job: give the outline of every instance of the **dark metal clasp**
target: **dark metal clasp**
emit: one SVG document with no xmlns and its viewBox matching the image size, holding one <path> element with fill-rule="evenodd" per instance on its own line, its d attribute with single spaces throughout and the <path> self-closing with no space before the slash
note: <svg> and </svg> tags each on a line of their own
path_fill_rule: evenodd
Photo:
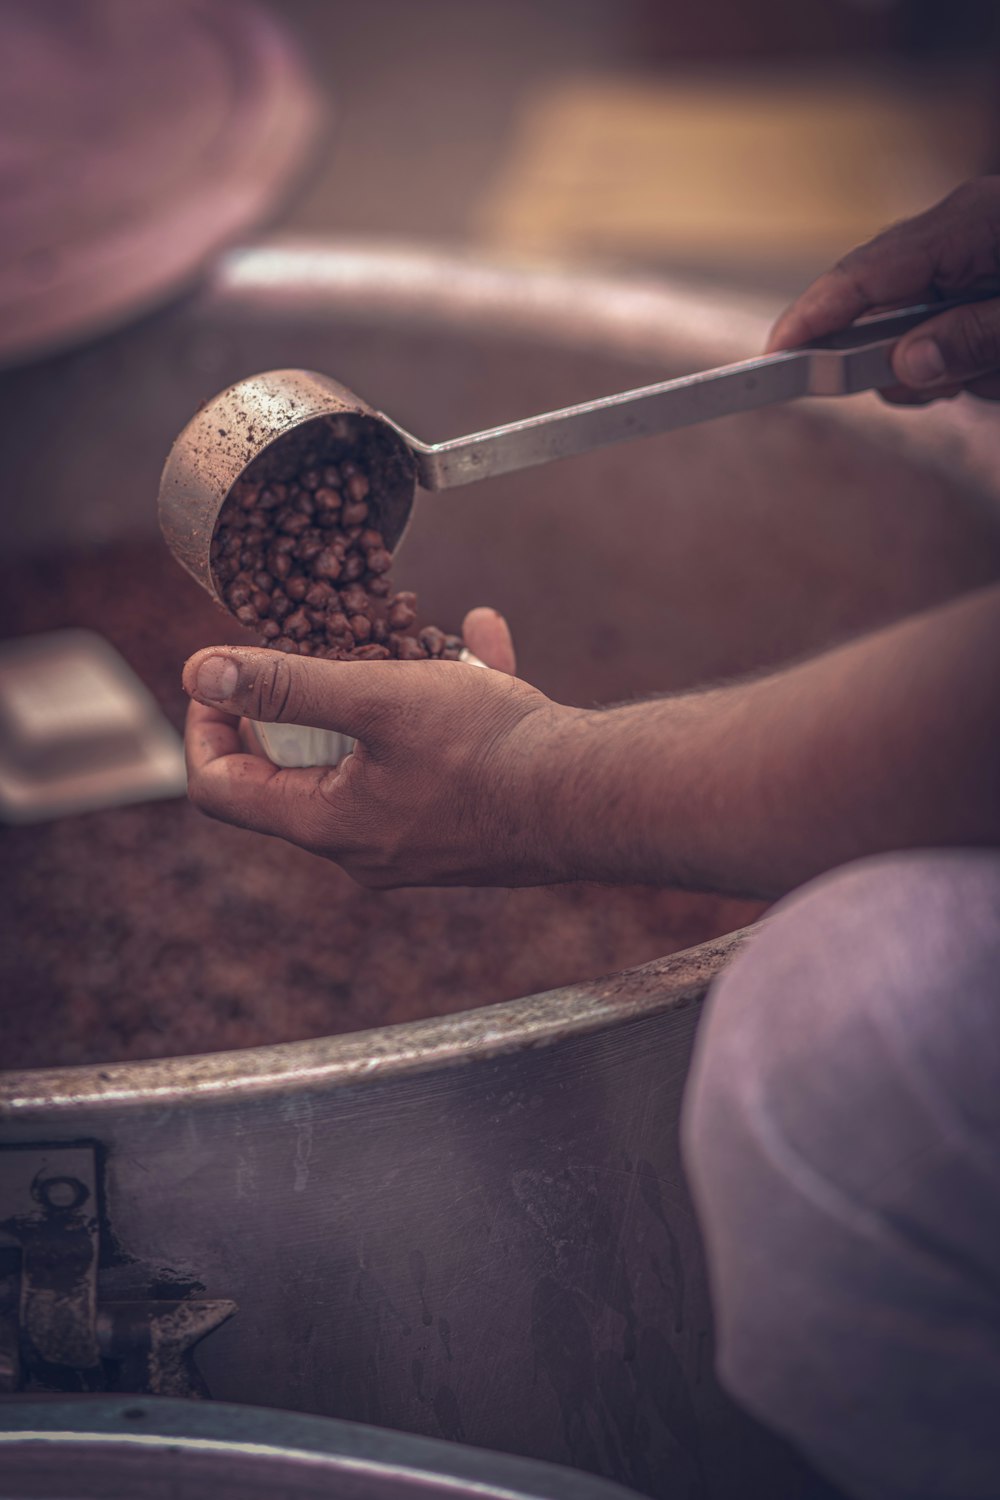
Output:
<svg viewBox="0 0 1000 1500">
<path fill-rule="evenodd" d="M 0 1148 L 0 1236 L 9 1239 L 20 1253 L 15 1270 L 0 1268 L 0 1391 L 87 1389 L 178 1396 L 209 1395 L 191 1355 L 195 1345 L 236 1311 L 236 1303 L 223 1299 L 99 1301 L 97 1276 L 101 1245 L 96 1149 L 91 1143 Z"/>
</svg>

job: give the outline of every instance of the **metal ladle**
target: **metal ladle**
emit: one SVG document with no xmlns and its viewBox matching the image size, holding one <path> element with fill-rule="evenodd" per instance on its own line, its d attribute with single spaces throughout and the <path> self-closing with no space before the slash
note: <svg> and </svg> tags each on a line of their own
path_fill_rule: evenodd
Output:
<svg viewBox="0 0 1000 1500">
<path fill-rule="evenodd" d="M 956 300 L 865 319 L 845 331 L 808 346 L 654 384 L 436 444 L 424 444 L 327 375 L 299 370 L 275 370 L 238 382 L 206 403 L 175 440 L 163 471 L 159 497 L 161 527 L 176 558 L 221 604 L 210 560 L 211 539 L 228 494 L 250 466 L 269 455 L 292 456 L 297 447 L 321 453 L 325 445 L 349 441 L 362 444 L 371 484 L 370 517 L 391 552 L 398 545 L 407 525 L 417 489 L 442 490 L 611 445 L 806 396 L 842 396 L 895 384 L 890 357 L 899 338 L 927 319 L 960 304 Z"/>
</svg>

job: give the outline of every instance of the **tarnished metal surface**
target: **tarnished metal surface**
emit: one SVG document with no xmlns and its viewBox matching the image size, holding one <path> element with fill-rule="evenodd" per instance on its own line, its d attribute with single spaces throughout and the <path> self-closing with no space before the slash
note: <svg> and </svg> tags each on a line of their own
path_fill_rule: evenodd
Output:
<svg viewBox="0 0 1000 1500">
<path fill-rule="evenodd" d="M 676 1008 L 694 1004 L 703 997 L 711 981 L 750 935 L 747 930 L 606 979 L 468 1012 L 371 1031 L 274 1046 L 145 1062 L 0 1073 L 0 1126 L 8 1140 L 16 1128 L 22 1139 L 47 1121 L 63 1136 L 80 1112 L 103 1119 L 122 1111 L 234 1099 L 242 1105 L 257 1099 L 279 1101 L 304 1088 L 338 1088 L 466 1065 L 482 1058 L 518 1054 Z"/>
<path fill-rule="evenodd" d="M 373 484 L 372 518 L 391 550 L 399 542 L 409 517 L 415 486 L 415 464 L 402 438 L 358 398 L 332 378 L 304 370 L 272 370 L 228 387 L 203 405 L 173 442 L 159 484 L 159 516 L 164 537 L 178 561 L 221 604 L 211 567 L 210 546 L 220 512 L 233 486 L 249 466 L 279 446 L 284 454 L 291 442 L 323 449 L 325 442 L 364 440 L 368 449 L 368 465 Z"/>
<path fill-rule="evenodd" d="M 174 1397 L 196 1397 L 210 1394 L 191 1357 L 196 1345 L 237 1311 L 236 1303 L 227 1299 L 194 1299 L 173 1301 L 106 1302 L 100 1305 L 96 1325 L 102 1357 L 115 1362 L 114 1389 Z"/>
<path fill-rule="evenodd" d="M 44 1500 L 62 1500 L 69 1491 L 79 1500 L 176 1500 L 245 1500 L 250 1495 L 286 1500 L 401 1500 L 413 1494 L 421 1500 L 629 1500 L 627 1491 L 588 1476 L 548 1465 L 332 1420 L 224 1405 L 198 1406 L 167 1400 L 128 1402 L 100 1399 L 84 1403 L 19 1401 L 0 1408 L 0 1469 L 4 1474 L 3 1493 Z"/>
<path fill-rule="evenodd" d="M 0 1230 L 21 1248 L 17 1326 L 11 1332 L 19 1335 L 30 1360 L 66 1369 L 94 1372 L 100 1359 L 95 1323 L 98 1250 L 98 1219 L 94 1154 L 89 1147 L 0 1150 Z M 16 1356 L 17 1344 L 12 1344 L 7 1357 Z"/>
<path fill-rule="evenodd" d="M 22 1382 L 22 1369 L 20 1353 L 19 1275 L 11 1266 L 0 1269 L 0 1395 L 7 1395 L 18 1390 Z"/>
<path fill-rule="evenodd" d="M 200 1346 L 198 1365 L 217 1398 L 320 1412 L 568 1463 L 664 1496 L 729 1496 L 753 1471 L 759 1439 L 731 1409 L 711 1379 L 708 1299 L 695 1226 L 677 1155 L 677 1111 L 701 994 L 739 938 L 620 979 L 437 1022 L 229 1056 L 5 1079 L 4 1139 L 30 1140 L 37 1132 L 87 1131 L 104 1142 L 106 1214 L 118 1253 L 101 1274 L 101 1302 L 148 1296 L 151 1278 L 183 1281 L 204 1298 L 233 1298 L 241 1311 Z"/>
<path fill-rule="evenodd" d="M 97 1153 L 93 1143 L 39 1146 L 0 1146 L 0 1234 L 17 1246 L 19 1264 L 0 1273 L 0 1390 L 123 1390 L 169 1396 L 203 1396 L 209 1393 L 192 1360 L 193 1347 L 237 1310 L 231 1299 L 141 1299 L 119 1302 L 97 1301 L 98 1262 L 115 1256 L 106 1221 L 102 1229 L 97 1186 Z"/>
</svg>

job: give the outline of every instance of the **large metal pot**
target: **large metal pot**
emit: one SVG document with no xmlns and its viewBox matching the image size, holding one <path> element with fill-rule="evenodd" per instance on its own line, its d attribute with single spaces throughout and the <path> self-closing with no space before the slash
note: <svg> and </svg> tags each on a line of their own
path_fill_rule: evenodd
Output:
<svg viewBox="0 0 1000 1500">
<path fill-rule="evenodd" d="M 742 1419 L 713 1383 L 706 1278 L 677 1152 L 677 1111 L 700 1001 L 739 935 L 605 981 L 376 1032 L 199 1058 L 0 1075 L 8 1227 L 36 1281 L 32 1336 L 100 1351 L 133 1390 L 137 1358 L 168 1392 L 193 1379 L 184 1349 L 236 1307 L 197 1347 L 199 1373 L 215 1398 L 347 1418 L 574 1465 L 661 1496 L 817 1495 L 818 1487 L 781 1448 Z M 744 417 L 421 502 L 407 541 L 406 572 L 448 618 L 479 598 L 503 607 L 520 633 L 524 674 L 568 701 L 610 700 L 761 666 L 997 576 L 1000 566 L 994 432 L 972 409 L 897 415 L 859 397 L 842 408 L 807 406 Z M 170 441 L 200 398 L 257 369 L 293 364 L 328 370 L 428 440 L 750 352 L 761 343 L 768 309 L 684 289 L 498 268 L 413 250 L 271 244 L 230 254 L 199 296 L 99 346 L 0 379 L 0 432 L 8 473 L 30 476 L 34 500 L 8 516 L 12 544 L 31 552 L 54 532 L 96 539 L 152 528 L 157 472 Z M 70 1230 L 77 1258 L 67 1283 L 46 1255 Z M 118 483 L 107 488 L 106 454 L 114 449 Z M 188 1322 L 178 1335 L 175 1303 L 187 1297 Z M 140 1354 L 121 1351 L 141 1323 Z M 448 527 L 447 567 L 436 540 Z"/>
<path fill-rule="evenodd" d="M 100 1397 L 87 1400 L 18 1399 L 0 1407 L 0 1496 L 30 1500 L 138 1500 L 332 1500 L 406 1500 L 411 1495 L 423 1500 L 629 1500 L 629 1492 L 576 1471 L 332 1420 L 221 1404 L 201 1405 L 173 1400 Z"/>
</svg>

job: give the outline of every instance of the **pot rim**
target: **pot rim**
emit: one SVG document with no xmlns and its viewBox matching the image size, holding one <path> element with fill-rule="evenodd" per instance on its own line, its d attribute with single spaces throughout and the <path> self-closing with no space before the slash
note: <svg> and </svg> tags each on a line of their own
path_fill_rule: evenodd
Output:
<svg viewBox="0 0 1000 1500">
<path fill-rule="evenodd" d="M 49 1397 L 34 1395 L 13 1397 L 0 1408 L 0 1450 L 10 1462 L 36 1474 L 39 1461 L 50 1470 L 60 1457 L 111 1466 L 127 1455 L 148 1455 L 149 1464 L 171 1462 L 185 1494 L 189 1483 L 201 1494 L 212 1471 L 223 1476 L 226 1466 L 240 1460 L 254 1462 L 284 1494 L 298 1493 L 316 1495 L 318 1477 L 329 1483 L 331 1495 L 346 1480 L 367 1477 L 381 1491 L 451 1494 L 458 1500 L 633 1500 L 635 1493 L 610 1480 L 544 1460 L 503 1453 L 323 1415 L 216 1401 L 205 1402 L 146 1395 L 82 1395 Z M 134 1469 L 122 1475 L 122 1495 L 134 1479 Z M 49 1495 L 62 1488 L 54 1481 Z"/>
<path fill-rule="evenodd" d="M 82 1106 L 105 1113 L 143 1107 L 154 1101 L 165 1106 L 283 1094 L 292 1086 L 369 1085 L 392 1077 L 454 1067 L 527 1049 L 536 1049 L 665 1011 L 681 1011 L 696 1002 L 756 928 L 756 924 L 698 946 L 602 978 L 448 1015 L 344 1034 L 250 1048 L 148 1060 L 0 1072 L 0 1120 L 26 1120 L 37 1114 L 51 1124 L 55 1113 L 74 1111 Z"/>
</svg>

